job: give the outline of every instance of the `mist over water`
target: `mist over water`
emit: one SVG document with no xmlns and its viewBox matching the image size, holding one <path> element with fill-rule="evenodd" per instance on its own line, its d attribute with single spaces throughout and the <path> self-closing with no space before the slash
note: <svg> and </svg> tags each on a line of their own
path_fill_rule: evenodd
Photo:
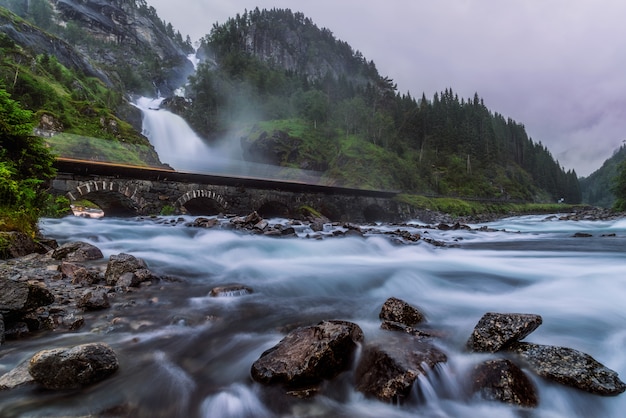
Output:
<svg viewBox="0 0 626 418">
<path fill-rule="evenodd" d="M 539 389 L 540 407 L 524 412 L 508 406 L 467 396 L 464 385 L 468 369 L 493 355 L 466 353 L 463 347 L 477 321 L 485 312 L 515 312 L 541 314 L 544 322 L 526 341 L 570 347 L 585 352 L 626 378 L 626 225 L 625 221 L 598 222 L 543 221 L 545 216 L 506 219 L 486 225 L 508 232 L 442 231 L 426 229 L 419 221 L 406 228 L 460 246 L 456 248 L 438 248 L 424 242 L 413 245 L 397 245 L 373 229 L 363 238 L 306 239 L 313 232 L 305 227 L 298 229 L 299 238 L 281 239 L 242 234 L 228 230 L 189 228 L 184 222 L 160 223 L 153 220 L 104 218 L 100 220 L 80 218 L 45 219 L 40 223 L 43 233 L 62 242 L 82 240 L 102 248 L 105 257 L 123 252 L 145 259 L 152 271 L 181 278 L 182 282 L 164 282 L 127 295 L 116 295 L 115 304 L 108 312 L 85 315 L 86 324 L 79 332 L 11 342 L 11 350 L 0 357 L 0 374 L 41 349 L 97 341 L 108 342 L 120 356 L 121 369 L 113 377 L 85 391 L 76 393 L 41 392 L 31 387 L 0 394 L 0 417 L 85 415 L 121 405 L 131 405 L 140 416 L 239 417 L 491 417 L 622 417 L 626 406 L 626 396 L 604 398 L 549 382 L 527 372 Z M 384 301 L 394 295 L 425 311 L 429 327 L 445 335 L 435 343 L 448 353 L 449 361 L 415 384 L 413 398 L 401 407 L 370 400 L 352 389 L 352 372 L 343 373 L 311 401 L 285 396 L 279 388 L 267 388 L 250 380 L 250 367 L 263 351 L 278 343 L 288 329 L 329 319 L 342 319 L 355 322 L 364 330 L 366 341 L 386 336 L 377 316 Z M 254 289 L 253 294 L 220 298 L 209 297 L 211 287 L 239 282 Z M 573 233 L 583 230 L 594 235 L 590 238 L 573 238 Z M 615 237 L 602 237 L 609 230 Z"/>
</svg>

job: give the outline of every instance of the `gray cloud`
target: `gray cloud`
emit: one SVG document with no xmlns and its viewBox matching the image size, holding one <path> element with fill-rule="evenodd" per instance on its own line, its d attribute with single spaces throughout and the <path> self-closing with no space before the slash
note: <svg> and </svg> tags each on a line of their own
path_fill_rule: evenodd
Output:
<svg viewBox="0 0 626 418">
<path fill-rule="evenodd" d="M 575 169 L 579 175 L 587 175 L 599 167 L 626 138 L 626 79 L 623 75 L 626 64 L 626 31 L 622 22 L 626 12 L 626 3 L 621 0 L 528 0 L 515 2 L 498 0 L 391 0 L 387 2 L 368 0 L 318 0 L 314 2 L 278 0 L 221 0 L 148 0 L 162 18 L 170 22 L 184 35 L 188 34 L 195 40 L 208 33 L 215 22 L 222 22 L 238 13 L 256 8 L 287 8 L 302 12 L 319 26 L 329 28 L 337 38 L 347 42 L 367 58 L 375 62 L 380 73 L 395 80 L 400 91 L 420 97 L 423 91 L 429 99 L 436 92 L 450 87 L 461 97 L 472 97 L 477 91 L 489 108 L 524 124 L 530 136 L 545 145 L 566 169 Z"/>
</svg>

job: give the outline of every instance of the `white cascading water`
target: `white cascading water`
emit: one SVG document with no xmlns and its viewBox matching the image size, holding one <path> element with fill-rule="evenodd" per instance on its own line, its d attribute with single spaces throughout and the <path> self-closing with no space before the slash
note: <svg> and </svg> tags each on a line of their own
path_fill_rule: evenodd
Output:
<svg viewBox="0 0 626 418">
<path fill-rule="evenodd" d="M 177 416 L 235 418 L 266 417 L 475 417 L 620 418 L 626 410 L 626 394 L 605 398 L 544 380 L 525 370 L 538 388 L 539 407 L 527 411 L 466 395 L 467 373 L 474 365 L 494 355 L 468 354 L 463 348 L 476 322 L 487 312 L 515 312 L 541 314 L 544 323 L 524 340 L 536 343 L 569 347 L 584 351 L 626 379 L 626 221 L 546 221 L 547 216 L 527 216 L 485 224 L 500 232 L 446 231 L 425 228 L 420 221 L 400 228 L 454 244 L 459 248 L 438 248 L 424 242 L 414 245 L 395 245 L 382 235 L 370 233 L 364 238 L 332 238 L 332 229 L 325 230 L 326 239 L 306 239 L 313 231 L 303 226 L 298 229 L 299 238 L 277 239 L 220 229 L 189 228 L 177 217 L 155 220 L 105 218 L 100 220 L 82 218 L 42 219 L 41 232 L 63 243 L 80 240 L 100 247 L 106 257 L 123 252 L 143 258 L 154 271 L 183 280 L 142 289 L 128 295 L 119 294 L 112 310 L 87 315 L 81 332 L 10 343 L 13 349 L 0 356 L 0 367 L 8 371 L 40 349 L 96 341 L 108 342 L 120 356 L 121 369 L 112 377 L 86 393 L 45 392 L 29 389 L 0 393 L 0 416 L 80 416 L 130 405 L 138 416 L 163 417 Z M 368 399 L 354 390 L 349 372 L 312 399 L 301 400 L 251 381 L 250 366 L 265 351 L 278 342 L 295 324 L 313 324 L 326 319 L 342 319 L 356 322 L 364 331 L 366 341 L 385 337 L 378 316 L 382 303 L 391 295 L 403 299 L 426 312 L 429 326 L 447 336 L 436 343 L 448 354 L 448 362 L 417 382 L 409 400 L 400 406 Z M 255 290 L 249 295 L 219 298 L 209 296 L 211 287 L 239 282 Z M 588 232 L 592 238 L 575 238 L 574 232 Z M 381 231 L 399 228 L 380 226 Z"/>
</svg>

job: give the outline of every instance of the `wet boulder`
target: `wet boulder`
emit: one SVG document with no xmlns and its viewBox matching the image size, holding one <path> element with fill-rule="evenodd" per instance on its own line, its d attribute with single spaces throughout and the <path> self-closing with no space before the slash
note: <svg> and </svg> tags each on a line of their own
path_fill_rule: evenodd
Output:
<svg viewBox="0 0 626 418">
<path fill-rule="evenodd" d="M 70 389 L 84 387 L 98 382 L 112 375 L 119 367 L 119 361 L 114 351 L 107 345 L 103 343 L 91 343 L 72 347 L 43 350 L 35 354 L 31 359 L 29 365 L 29 372 L 36 382 L 49 389 Z"/>
<path fill-rule="evenodd" d="M 537 389 L 533 383 L 519 367 L 509 360 L 505 359 L 495 359 L 486 361 L 475 366 L 471 373 L 470 379 L 471 385 L 471 392 L 479 395 L 482 399 L 500 402 L 523 407 L 536 407 L 538 403 Z"/>
<path fill-rule="evenodd" d="M 614 396 L 626 391 L 626 384 L 620 380 L 616 372 L 606 367 L 587 354 L 571 348 L 519 342 L 510 347 L 511 351 L 519 355 L 535 373 L 542 377 L 559 383 L 577 388 L 590 393 L 606 396 Z"/>
<path fill-rule="evenodd" d="M 76 242 L 71 242 L 64 244 L 53 251 L 52 258 L 69 262 L 78 262 L 102 259 L 103 255 L 100 249 L 88 243 L 78 241 Z"/>
<path fill-rule="evenodd" d="M 54 297 L 50 291 L 42 284 L 33 284 L 21 281 L 12 280 L 8 278 L 0 277 L 0 313 L 11 314 L 21 314 L 29 312 L 39 307 L 50 305 L 55 301 Z"/>
<path fill-rule="evenodd" d="M 144 260 L 135 257 L 129 254 L 122 253 L 117 255 L 111 255 L 107 267 L 105 274 L 105 280 L 107 285 L 111 286 L 115 286 L 120 278 L 126 273 L 131 273 L 135 274 L 140 270 L 148 269 Z"/>
<path fill-rule="evenodd" d="M 420 375 L 425 375 L 437 364 L 447 362 L 447 355 L 431 344 L 402 334 L 397 334 L 398 337 L 367 345 L 364 349 L 355 373 L 356 389 L 365 394 L 386 402 L 402 402 L 409 394 L 414 383 Z"/>
<path fill-rule="evenodd" d="M 490 312 L 485 314 L 478 322 L 466 344 L 468 350 L 476 352 L 496 352 L 524 338 L 531 333 L 542 324 L 542 320 L 541 316 L 532 314 L 506 313 L 494 313 Z"/>
<path fill-rule="evenodd" d="M 290 389 L 314 386 L 326 379 L 331 379 L 350 368 L 357 347 L 357 343 L 363 340 L 363 333 L 359 326 L 351 322 L 330 320 L 322 322 L 316 325 L 296 329 L 288 334 L 275 346 L 266 351 L 253 364 L 251 368 L 251 375 L 255 381 L 266 384 L 280 384 Z"/>
<path fill-rule="evenodd" d="M 379 314 L 379 318 L 386 321 L 396 322 L 410 327 L 424 321 L 426 316 L 418 309 L 410 305 L 403 300 L 392 297 L 391 296 L 383 305 Z"/>
</svg>

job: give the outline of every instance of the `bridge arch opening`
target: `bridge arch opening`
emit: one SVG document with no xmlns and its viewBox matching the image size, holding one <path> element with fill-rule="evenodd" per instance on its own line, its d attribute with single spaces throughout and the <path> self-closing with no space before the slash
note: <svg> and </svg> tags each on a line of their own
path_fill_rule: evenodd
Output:
<svg viewBox="0 0 626 418">
<path fill-rule="evenodd" d="M 277 201 L 269 201 L 264 203 L 256 210 L 259 215 L 264 218 L 289 218 L 293 216 L 293 212 L 289 206 L 281 202 Z"/>
<path fill-rule="evenodd" d="M 181 211 L 190 215 L 195 216 L 199 216 L 204 215 L 206 216 L 217 215 L 224 212 L 224 207 L 220 203 L 213 199 L 204 197 L 199 198 L 191 199 L 181 206 Z"/>
<path fill-rule="evenodd" d="M 114 217 L 130 217 L 137 216 L 140 212 L 142 205 L 142 200 L 136 188 L 128 185 L 107 181 L 93 181 L 80 184 L 75 190 L 67 193 L 71 203 L 78 201 L 86 200 L 93 203 L 102 210 L 105 216 Z"/>
<path fill-rule="evenodd" d="M 226 210 L 228 206 L 226 201 L 223 196 L 210 189 L 194 189 L 183 194 L 176 202 L 176 207 L 178 208 L 183 212 L 193 216 L 208 215 L 214 215 L 222 213 Z"/>
</svg>

